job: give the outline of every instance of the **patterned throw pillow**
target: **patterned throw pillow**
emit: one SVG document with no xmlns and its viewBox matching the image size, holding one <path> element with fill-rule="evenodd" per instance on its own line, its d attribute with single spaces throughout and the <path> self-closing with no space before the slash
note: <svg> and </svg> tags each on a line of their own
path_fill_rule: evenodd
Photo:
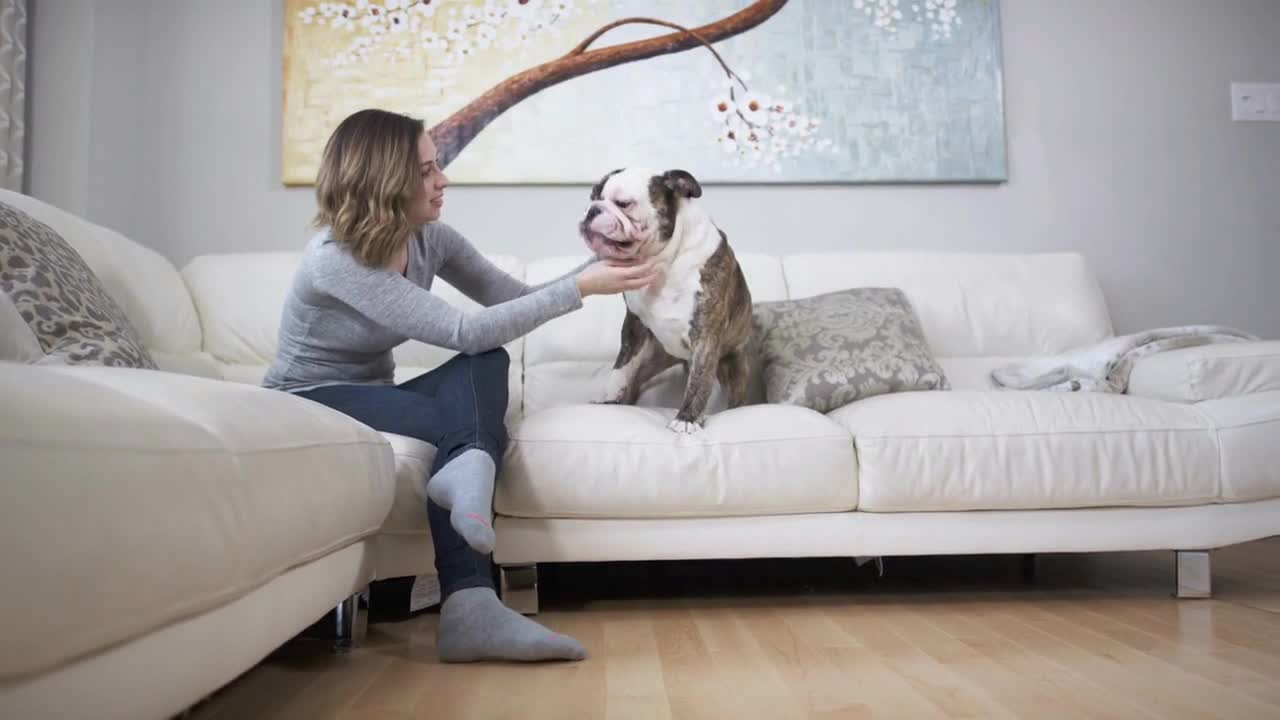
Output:
<svg viewBox="0 0 1280 720">
<path fill-rule="evenodd" d="M 35 336 L 45 356 L 41 363 L 87 364 L 154 369 L 158 369 L 124 312 L 111 298 L 77 252 L 54 230 L 18 208 L 0 202 L 0 292 L 4 293 Z"/>
<path fill-rule="evenodd" d="M 852 402 L 876 395 L 901 391 L 950 389 L 949 381 L 928 347 L 919 320 L 904 293 L 896 288 L 854 288 L 801 299 L 757 303 L 754 308 L 754 320 L 766 388 L 766 400 L 770 403 L 799 405 L 825 413 Z"/>
</svg>

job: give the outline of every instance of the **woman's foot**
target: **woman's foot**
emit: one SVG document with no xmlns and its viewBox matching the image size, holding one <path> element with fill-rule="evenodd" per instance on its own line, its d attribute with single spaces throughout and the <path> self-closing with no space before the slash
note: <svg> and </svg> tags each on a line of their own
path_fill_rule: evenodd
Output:
<svg viewBox="0 0 1280 720">
<path fill-rule="evenodd" d="M 496 539 L 492 526 L 492 502 L 496 469 L 494 462 L 488 453 L 474 448 L 465 451 L 445 464 L 427 483 L 426 491 L 431 500 L 449 511 L 451 524 L 473 549 L 483 554 L 490 554 L 493 550 Z"/>
<path fill-rule="evenodd" d="M 586 657 L 586 650 L 574 638 L 555 633 L 504 606 L 491 588 L 473 587 L 454 592 L 445 601 L 441 609 L 437 635 L 437 648 L 440 661 L 454 663 L 488 660 L 531 661 L 562 660 L 580 660 Z"/>
</svg>

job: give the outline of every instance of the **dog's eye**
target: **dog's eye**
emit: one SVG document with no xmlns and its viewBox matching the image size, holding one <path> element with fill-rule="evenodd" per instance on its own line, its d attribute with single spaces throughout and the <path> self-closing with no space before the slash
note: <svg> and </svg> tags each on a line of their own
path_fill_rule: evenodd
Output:
<svg viewBox="0 0 1280 720">
<path fill-rule="evenodd" d="M 615 203 L 619 208 L 624 209 L 630 207 L 634 202 L 630 200 L 617 200 Z"/>
</svg>

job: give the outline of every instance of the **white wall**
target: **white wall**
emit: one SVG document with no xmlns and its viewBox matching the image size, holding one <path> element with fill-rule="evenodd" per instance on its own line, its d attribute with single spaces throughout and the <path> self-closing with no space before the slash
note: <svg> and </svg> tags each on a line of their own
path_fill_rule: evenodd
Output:
<svg viewBox="0 0 1280 720">
<path fill-rule="evenodd" d="M 1280 124 L 1231 123 L 1227 88 L 1231 80 L 1280 81 L 1280 3 L 1276 0 L 1005 0 L 1002 5 L 1010 181 L 1000 186 L 711 187 L 705 197 L 738 249 L 750 251 L 913 248 L 990 251 L 1081 251 L 1091 259 L 1111 305 L 1118 332 L 1186 322 L 1222 322 L 1275 338 L 1280 333 L 1280 201 Z M 310 189 L 284 189 L 279 182 L 281 3 L 276 0 L 37 0 L 34 15 L 32 192 L 123 231 L 182 264 L 198 253 L 297 248 L 304 241 L 313 204 Z M 486 250 L 527 256 L 580 251 L 573 227 L 587 188 L 453 188 L 445 216 Z"/>
<path fill-rule="evenodd" d="M 26 165 L 28 193 L 80 215 L 87 212 L 90 130 L 86 114 L 91 105 L 91 92 L 94 76 L 92 63 L 95 19 L 94 7 L 86 2 L 38 0 L 29 6 L 29 42 L 28 67 L 31 83 L 27 90 L 29 119 L 27 124 L 28 154 Z M 38 63 L 33 57 L 38 54 L 42 57 Z"/>
</svg>

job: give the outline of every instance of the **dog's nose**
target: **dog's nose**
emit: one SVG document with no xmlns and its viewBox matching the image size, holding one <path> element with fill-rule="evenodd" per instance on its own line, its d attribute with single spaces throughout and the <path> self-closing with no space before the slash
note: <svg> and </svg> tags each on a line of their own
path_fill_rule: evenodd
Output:
<svg viewBox="0 0 1280 720">
<path fill-rule="evenodd" d="M 589 222 L 596 216 L 602 212 L 601 208 L 597 205 L 593 204 L 588 210 L 585 217 L 585 221 Z"/>
</svg>

